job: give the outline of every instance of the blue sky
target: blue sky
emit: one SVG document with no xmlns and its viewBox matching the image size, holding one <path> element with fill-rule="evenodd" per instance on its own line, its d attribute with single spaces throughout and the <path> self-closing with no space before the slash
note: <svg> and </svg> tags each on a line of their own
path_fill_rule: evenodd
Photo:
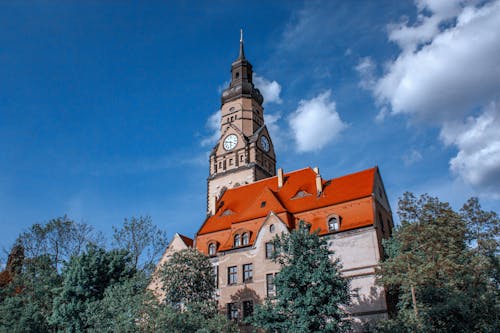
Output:
<svg viewBox="0 0 500 333">
<path fill-rule="evenodd" d="M 230 79 L 230 64 L 237 57 L 240 27 L 244 29 L 245 51 L 255 70 L 257 83 L 265 98 L 265 116 L 277 152 L 278 166 L 287 171 L 316 165 L 327 179 L 379 165 L 395 213 L 397 198 L 405 191 L 434 194 L 458 207 L 470 196 L 479 196 L 485 209 L 500 210 L 500 2 L 450 1 L 251 1 L 169 2 L 53 1 L 3 1 L 0 8 L 0 247 L 8 250 L 17 235 L 31 224 L 67 214 L 70 218 L 90 224 L 107 234 L 126 217 L 148 215 L 172 236 L 175 231 L 192 236 L 204 220 L 208 154 L 213 141 L 221 90 Z"/>
</svg>

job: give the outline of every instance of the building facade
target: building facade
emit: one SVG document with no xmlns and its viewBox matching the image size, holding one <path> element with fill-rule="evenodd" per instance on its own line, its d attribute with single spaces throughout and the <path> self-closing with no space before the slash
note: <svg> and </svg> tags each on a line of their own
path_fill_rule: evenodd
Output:
<svg viewBox="0 0 500 333">
<path fill-rule="evenodd" d="M 210 155 L 210 165 L 207 183 L 207 217 L 192 240 L 177 234 L 162 259 L 163 263 L 173 250 L 191 246 L 210 257 L 216 278 L 218 303 L 229 318 L 240 321 L 252 313 L 255 304 L 275 295 L 274 276 L 281 268 L 272 259 L 272 239 L 278 234 L 291 232 L 301 219 L 311 225 L 311 229 L 327 240 L 327 244 L 341 260 L 343 275 L 351 279 L 351 286 L 355 295 L 352 306 L 348 309 L 355 323 L 354 329 L 358 331 L 363 323 L 387 316 L 388 308 L 386 293 L 383 287 L 375 284 L 375 272 L 382 255 L 382 239 L 389 237 L 393 227 L 392 214 L 378 167 L 331 179 L 324 179 L 318 169 L 309 167 L 287 173 L 280 169 L 276 170 L 276 157 L 272 141 L 264 121 L 263 97 L 252 83 L 252 66 L 245 57 L 241 39 L 239 56 L 231 68 L 232 77 L 230 85 L 222 94 L 220 137 Z M 242 326 L 242 331 L 250 329 Z"/>
</svg>

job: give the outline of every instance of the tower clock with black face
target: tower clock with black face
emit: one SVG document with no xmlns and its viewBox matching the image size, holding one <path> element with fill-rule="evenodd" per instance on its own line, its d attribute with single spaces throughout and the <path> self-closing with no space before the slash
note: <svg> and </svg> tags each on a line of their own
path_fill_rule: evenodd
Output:
<svg viewBox="0 0 500 333">
<path fill-rule="evenodd" d="M 229 134 L 224 140 L 223 145 L 224 149 L 228 151 L 233 149 L 237 144 L 238 140 L 237 136 L 234 134 Z"/>
</svg>

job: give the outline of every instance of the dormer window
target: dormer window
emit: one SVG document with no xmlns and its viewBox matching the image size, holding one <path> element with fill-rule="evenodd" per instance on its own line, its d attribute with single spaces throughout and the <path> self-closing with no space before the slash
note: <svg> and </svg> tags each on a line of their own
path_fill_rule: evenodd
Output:
<svg viewBox="0 0 500 333">
<path fill-rule="evenodd" d="M 208 252 L 209 256 L 214 256 L 216 253 L 216 244 L 214 243 L 210 243 L 208 247 Z"/>
<path fill-rule="evenodd" d="M 239 234 L 236 234 L 234 237 L 234 247 L 238 247 L 241 246 L 241 239 Z"/>
<path fill-rule="evenodd" d="M 340 221 L 338 216 L 333 216 L 328 219 L 328 230 L 331 232 L 339 231 L 340 227 Z"/>
<path fill-rule="evenodd" d="M 249 233 L 247 232 L 245 233 L 243 233 L 242 238 L 242 245 L 248 245 L 249 243 Z"/>
</svg>

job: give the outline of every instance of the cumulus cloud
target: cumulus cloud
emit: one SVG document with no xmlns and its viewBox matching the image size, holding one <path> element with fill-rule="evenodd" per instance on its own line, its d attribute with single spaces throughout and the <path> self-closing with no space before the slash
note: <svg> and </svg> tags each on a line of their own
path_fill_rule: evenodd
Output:
<svg viewBox="0 0 500 333">
<path fill-rule="evenodd" d="M 281 93 L 281 86 L 276 80 L 270 81 L 263 77 L 259 76 L 256 73 L 253 78 L 255 86 L 259 89 L 262 94 L 264 98 L 264 103 L 272 103 L 281 104 L 282 102 L 280 95 Z"/>
<path fill-rule="evenodd" d="M 335 139 L 346 126 L 337 112 L 335 103 L 331 98 L 331 91 L 329 90 L 309 100 L 301 100 L 297 109 L 289 118 L 289 123 L 299 152 L 304 152 L 317 151 L 321 149 L 330 142 Z"/>
<path fill-rule="evenodd" d="M 207 146 L 214 145 L 217 141 L 219 139 L 220 133 L 221 110 L 219 110 L 210 115 L 206 122 L 206 128 L 210 131 L 211 135 L 203 138 L 201 141 L 201 145 L 203 146 Z"/>
<path fill-rule="evenodd" d="M 381 77 L 373 79 L 374 68 L 368 60 L 364 59 L 359 63 L 357 69 L 361 77 L 360 85 L 372 92 L 382 110 L 376 118 L 381 120 L 388 115 L 407 114 L 413 119 L 424 121 L 441 127 L 441 138 L 445 144 L 457 147 L 459 152 L 450 162 L 450 170 L 468 183 L 490 192 L 491 184 L 499 188 L 500 171 L 499 146 L 500 111 L 495 101 L 500 101 L 500 1 L 486 2 L 459 0 L 416 0 L 418 15 L 415 23 L 402 22 L 388 26 L 388 39 L 397 44 L 401 50 L 396 59 L 385 64 L 385 74 Z"/>
<path fill-rule="evenodd" d="M 443 127 L 441 133 L 441 137 L 446 144 L 452 144 L 458 147 L 459 151 L 455 157 L 451 159 L 450 164 L 451 170 L 472 185 L 482 187 L 488 192 L 496 196 L 500 197 L 500 106 L 496 103 L 492 103 L 483 114 L 476 117 L 469 117 L 465 122 L 456 122 L 446 123 Z"/>
<path fill-rule="evenodd" d="M 466 114 L 468 110 L 485 105 L 485 103 L 498 98 L 500 94 L 500 17 L 500 1 L 477 7 L 471 5 L 461 7 L 462 1 L 451 1 L 448 5 L 440 4 L 445 1 L 422 1 L 417 2 L 420 12 L 418 22 L 413 26 L 402 24 L 389 26 L 389 39 L 397 43 L 402 50 L 396 60 L 388 64 L 386 74 L 378 80 L 373 89 L 375 96 L 381 104 L 389 105 L 393 114 L 404 113 L 429 121 L 440 123 Z M 424 10 L 431 12 L 432 16 L 424 16 Z M 441 30 L 441 26 L 448 27 Z"/>
</svg>

